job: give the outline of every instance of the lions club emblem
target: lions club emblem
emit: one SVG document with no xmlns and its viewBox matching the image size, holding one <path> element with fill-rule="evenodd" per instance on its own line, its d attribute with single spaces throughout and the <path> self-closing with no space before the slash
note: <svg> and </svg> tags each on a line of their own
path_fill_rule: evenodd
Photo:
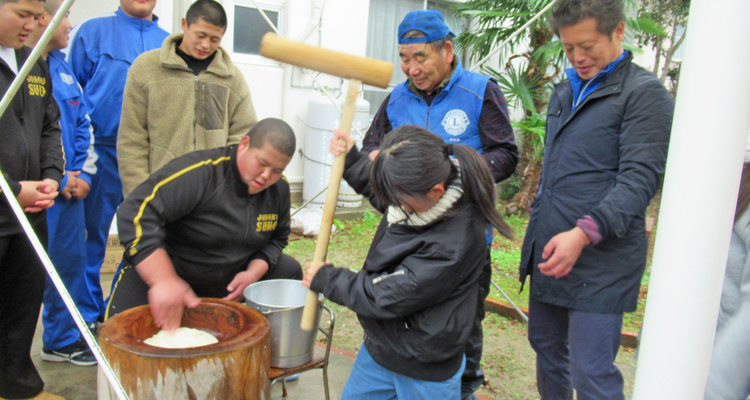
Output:
<svg viewBox="0 0 750 400">
<path fill-rule="evenodd" d="M 465 132 L 470 122 L 466 113 L 459 109 L 455 109 L 446 113 L 442 125 L 447 133 L 454 136 L 457 136 Z"/>
</svg>

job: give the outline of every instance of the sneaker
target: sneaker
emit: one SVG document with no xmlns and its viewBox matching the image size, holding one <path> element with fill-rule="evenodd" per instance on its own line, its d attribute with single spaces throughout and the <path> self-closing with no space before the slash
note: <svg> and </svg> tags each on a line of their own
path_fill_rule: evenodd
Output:
<svg viewBox="0 0 750 400">
<path fill-rule="evenodd" d="M 57 350 L 43 349 L 41 353 L 41 359 L 45 361 L 56 362 L 70 362 L 76 365 L 83 366 L 88 366 L 97 364 L 97 360 L 83 338 L 79 338 L 76 342 Z"/>
</svg>

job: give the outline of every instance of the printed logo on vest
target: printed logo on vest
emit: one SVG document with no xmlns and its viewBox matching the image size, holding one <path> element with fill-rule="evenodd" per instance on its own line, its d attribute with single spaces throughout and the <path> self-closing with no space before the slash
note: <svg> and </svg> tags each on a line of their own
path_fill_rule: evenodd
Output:
<svg viewBox="0 0 750 400">
<path fill-rule="evenodd" d="M 75 82 L 72 76 L 61 72 L 60 75 L 61 78 L 64 83 L 68 85 L 73 85 Z"/>
<path fill-rule="evenodd" d="M 466 113 L 459 109 L 455 109 L 446 113 L 442 125 L 447 133 L 454 136 L 457 136 L 465 132 L 467 128 L 470 123 L 469 119 Z"/>
</svg>

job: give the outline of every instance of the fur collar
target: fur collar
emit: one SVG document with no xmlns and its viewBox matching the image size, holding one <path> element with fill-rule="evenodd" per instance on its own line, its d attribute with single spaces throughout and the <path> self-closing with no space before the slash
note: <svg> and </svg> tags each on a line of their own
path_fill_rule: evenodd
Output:
<svg viewBox="0 0 750 400">
<path fill-rule="evenodd" d="M 447 189 L 443 195 L 433 207 L 426 211 L 415 213 L 405 213 L 400 207 L 388 206 L 387 217 L 389 226 L 393 224 L 412 226 L 425 226 L 437 220 L 451 208 L 460 199 L 463 194 L 461 187 L 461 179 L 459 175 Z"/>
</svg>

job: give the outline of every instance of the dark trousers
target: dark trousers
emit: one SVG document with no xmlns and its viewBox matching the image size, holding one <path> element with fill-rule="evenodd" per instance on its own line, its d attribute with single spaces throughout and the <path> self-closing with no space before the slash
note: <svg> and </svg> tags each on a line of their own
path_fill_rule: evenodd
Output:
<svg viewBox="0 0 750 400">
<path fill-rule="evenodd" d="M 126 265 L 115 276 L 115 280 L 107 309 L 106 318 L 108 319 L 119 313 L 132 308 L 148 304 L 148 286 L 140 277 L 134 267 Z M 270 267 L 268 272 L 259 280 L 286 279 L 302 280 L 303 274 L 300 263 L 290 256 L 282 253 L 276 265 Z M 198 287 L 188 282 L 198 297 L 206 297 L 223 298 L 229 294 L 225 284 L 209 285 Z"/>
<path fill-rule="evenodd" d="M 461 378 L 461 399 L 468 399 L 483 383 L 485 378 L 480 364 L 483 348 L 483 333 L 482 322 L 485 316 L 485 311 L 484 302 L 489 293 L 491 280 L 491 275 L 492 269 L 489 248 L 487 250 L 487 258 L 478 282 L 479 286 L 479 293 L 476 318 L 472 328 L 465 351 L 466 365 L 464 372 Z"/>
<path fill-rule="evenodd" d="M 567 400 L 573 398 L 573 389 L 575 389 L 578 400 L 613 400 L 624 399 L 623 390 L 623 379 L 619 369 L 613 364 L 621 342 L 622 314 L 605 314 L 584 312 L 556 306 L 530 299 L 528 337 L 532 347 L 537 352 L 537 385 L 542 400 Z"/>
<path fill-rule="evenodd" d="M 12 399 L 33 398 L 43 390 L 44 384 L 33 363 L 30 355 L 31 347 L 40 311 L 44 290 L 46 273 L 44 267 L 24 232 L 18 234 L 0 237 L 0 293 L 3 297 L 0 301 L 0 398 Z M 46 249 L 48 237 L 46 220 L 35 227 L 36 234 Z"/>
</svg>

